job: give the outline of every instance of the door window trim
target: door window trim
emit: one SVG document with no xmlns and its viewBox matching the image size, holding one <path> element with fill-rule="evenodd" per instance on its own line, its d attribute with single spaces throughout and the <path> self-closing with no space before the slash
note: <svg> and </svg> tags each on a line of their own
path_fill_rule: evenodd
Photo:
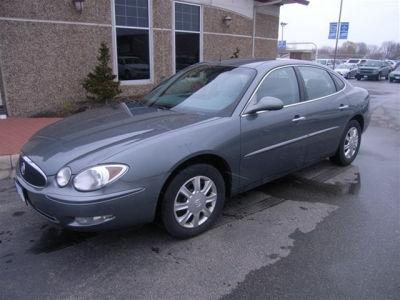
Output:
<svg viewBox="0 0 400 300">
<path fill-rule="evenodd" d="M 269 74 L 275 70 L 287 67 L 292 67 L 296 70 L 297 67 L 312 67 L 324 70 L 325 71 L 331 76 L 329 71 L 324 68 L 318 66 L 306 64 L 290 64 L 292 65 L 287 65 L 276 67 L 268 71 L 263 77 L 257 85 L 246 104 L 242 110 L 240 114 L 243 117 L 248 116 L 244 112 L 247 108 L 258 90 L 260 86 Z M 344 90 L 347 86 L 347 83 L 343 81 L 344 82 L 344 86 L 341 90 L 337 91 L 334 93 L 321 97 L 313 99 L 302 101 L 296 103 L 285 105 L 284 105 L 283 109 L 287 107 L 290 107 L 304 104 L 316 101 L 323 100 L 334 95 L 338 94 Z M 299 87 L 300 89 L 301 87 L 298 77 L 297 79 Z M 260 114 L 268 111 L 261 111 L 256 114 Z M 300 80 L 303 80 L 302 76 Z"/>
</svg>

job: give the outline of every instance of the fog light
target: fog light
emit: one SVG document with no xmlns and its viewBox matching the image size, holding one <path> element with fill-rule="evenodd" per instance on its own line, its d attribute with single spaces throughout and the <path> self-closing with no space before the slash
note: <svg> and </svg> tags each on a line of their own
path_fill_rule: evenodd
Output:
<svg viewBox="0 0 400 300">
<path fill-rule="evenodd" d="M 75 217 L 75 222 L 80 225 L 90 226 L 93 225 L 97 225 L 111 220 L 115 218 L 115 216 L 111 215 L 104 215 L 106 216 L 102 216 L 84 217 Z"/>
</svg>

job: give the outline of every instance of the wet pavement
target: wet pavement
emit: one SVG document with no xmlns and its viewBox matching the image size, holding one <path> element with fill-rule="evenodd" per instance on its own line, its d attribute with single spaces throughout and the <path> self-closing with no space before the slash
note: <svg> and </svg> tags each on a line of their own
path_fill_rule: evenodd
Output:
<svg viewBox="0 0 400 300">
<path fill-rule="evenodd" d="M 213 299 L 224 297 L 228 299 L 399 299 L 400 292 L 400 85 L 386 82 L 350 81 L 355 85 L 367 88 L 372 95 L 371 108 L 373 115 L 371 124 L 363 139 L 359 156 L 350 168 L 337 168 L 326 161 L 305 171 L 293 174 L 231 199 L 225 208 L 222 217 L 212 230 L 196 238 L 182 241 L 173 239 L 155 225 L 148 225 L 138 229 L 99 233 L 75 233 L 57 228 L 42 219 L 19 201 L 11 180 L 0 181 L 0 299 L 37 298 L 107 298 L 170 299 L 174 298 Z"/>
</svg>

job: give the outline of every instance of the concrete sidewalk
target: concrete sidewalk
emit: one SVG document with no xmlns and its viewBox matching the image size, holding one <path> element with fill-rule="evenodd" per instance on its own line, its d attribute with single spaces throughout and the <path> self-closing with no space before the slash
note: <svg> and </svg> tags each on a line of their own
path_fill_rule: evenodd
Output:
<svg viewBox="0 0 400 300">
<path fill-rule="evenodd" d="M 22 147 L 29 139 L 32 135 L 42 128 L 58 120 L 58 118 L 8 118 L 0 121 L 0 179 L 8 178 L 13 176 L 16 163 L 18 159 L 19 153 Z"/>
</svg>

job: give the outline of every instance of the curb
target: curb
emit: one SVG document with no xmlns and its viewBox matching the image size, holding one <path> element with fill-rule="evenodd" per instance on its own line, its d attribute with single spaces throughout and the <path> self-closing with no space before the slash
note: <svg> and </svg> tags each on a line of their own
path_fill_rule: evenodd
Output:
<svg viewBox="0 0 400 300">
<path fill-rule="evenodd" d="M 1 155 L 0 158 L 0 180 L 5 179 L 11 178 L 15 177 L 15 170 L 17 162 L 18 162 L 19 154 L 14 154 L 12 155 Z"/>
</svg>

